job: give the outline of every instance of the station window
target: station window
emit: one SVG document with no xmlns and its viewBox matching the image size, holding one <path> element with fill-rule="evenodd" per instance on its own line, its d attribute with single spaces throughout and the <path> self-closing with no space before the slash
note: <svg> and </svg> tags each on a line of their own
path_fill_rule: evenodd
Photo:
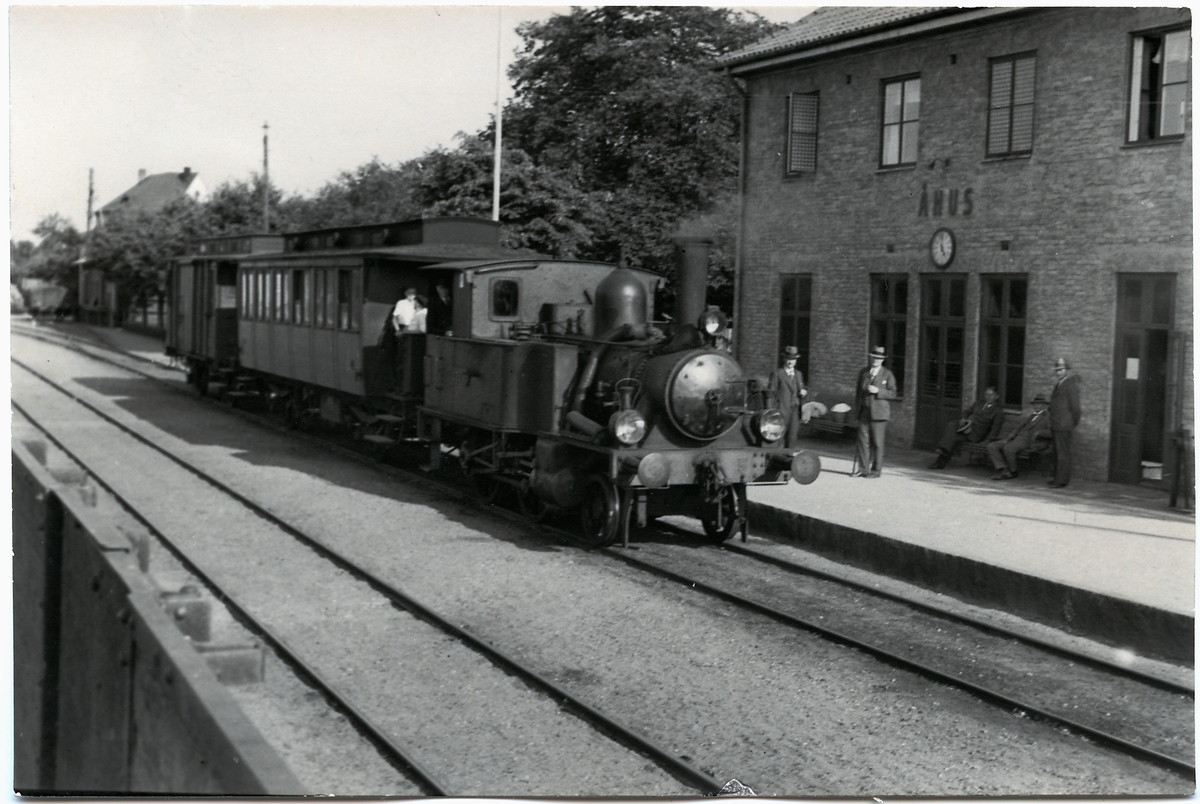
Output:
<svg viewBox="0 0 1200 804">
<path fill-rule="evenodd" d="M 871 277 L 870 347 L 883 346 L 888 356 L 890 368 L 896 379 L 898 396 L 903 396 L 905 374 L 908 301 L 908 276 L 904 274 L 876 274 Z"/>
<path fill-rule="evenodd" d="M 987 148 L 987 156 L 1004 156 L 1032 153 L 1033 134 L 1036 56 L 1028 53 L 994 59 L 990 63 L 990 79 Z"/>
<path fill-rule="evenodd" d="M 779 344 L 781 349 L 792 344 L 800 350 L 797 366 L 807 381 L 811 382 L 809 375 L 810 329 L 812 290 L 812 275 L 781 275 L 780 339 Z"/>
<path fill-rule="evenodd" d="M 1003 404 L 1008 407 L 1021 408 L 1024 403 L 1023 381 L 1024 369 L 1027 296 L 1028 279 L 1023 276 L 984 276 L 982 281 L 979 388 L 995 387 Z"/>
<path fill-rule="evenodd" d="M 1134 36 L 1132 42 L 1132 64 L 1127 142 L 1146 142 L 1164 138 L 1178 138 L 1183 136 L 1185 129 L 1189 68 L 1190 29 Z"/>
<path fill-rule="evenodd" d="M 884 81 L 883 86 L 883 105 L 880 165 L 885 167 L 915 164 L 917 157 L 921 86 L 919 76 Z"/>
<path fill-rule="evenodd" d="M 787 163 L 786 168 L 787 175 L 794 175 L 816 171 L 816 163 L 818 130 L 819 93 L 802 94 L 795 93 L 789 96 L 788 109 Z"/>
<path fill-rule="evenodd" d="M 492 280 L 490 288 L 490 294 L 491 302 L 490 307 L 492 319 L 509 319 L 516 318 L 519 313 L 519 281 L 515 279 L 497 279 Z"/>
</svg>

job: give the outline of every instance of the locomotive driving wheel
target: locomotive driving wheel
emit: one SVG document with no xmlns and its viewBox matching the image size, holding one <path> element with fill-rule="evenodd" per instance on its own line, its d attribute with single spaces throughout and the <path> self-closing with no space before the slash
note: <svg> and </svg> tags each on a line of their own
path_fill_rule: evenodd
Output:
<svg viewBox="0 0 1200 804">
<path fill-rule="evenodd" d="M 490 448 L 490 439 L 486 434 L 472 433 L 465 438 L 460 447 L 460 458 L 463 470 L 467 476 L 479 500 L 484 503 L 492 503 L 499 493 L 501 484 L 490 465 L 484 458 Z"/>
<path fill-rule="evenodd" d="M 606 547 L 614 543 L 618 535 L 621 522 L 621 508 L 620 499 L 617 489 L 608 477 L 601 475 L 593 475 L 585 482 L 584 499 L 580 511 L 581 536 L 589 546 L 599 548 Z"/>
<path fill-rule="evenodd" d="M 729 539 L 735 530 L 744 524 L 746 512 L 745 493 L 745 485 L 728 485 L 715 488 L 711 499 L 706 499 L 700 518 L 706 535 L 712 543 L 719 544 Z"/>
</svg>

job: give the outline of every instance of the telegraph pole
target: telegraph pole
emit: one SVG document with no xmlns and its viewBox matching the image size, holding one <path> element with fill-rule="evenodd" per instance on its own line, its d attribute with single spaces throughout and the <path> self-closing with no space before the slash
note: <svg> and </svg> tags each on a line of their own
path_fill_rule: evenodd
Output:
<svg viewBox="0 0 1200 804">
<path fill-rule="evenodd" d="M 269 234 L 269 182 L 268 159 L 268 124 L 264 121 L 263 152 L 263 179 L 262 200 L 263 222 L 263 234 Z"/>
<path fill-rule="evenodd" d="M 492 220 L 498 222 L 500 218 L 500 200 L 502 129 L 501 87 L 502 75 L 502 34 L 503 30 L 502 17 L 502 6 L 498 10 L 497 64 L 495 127 L 493 185 L 493 203 Z"/>
<path fill-rule="evenodd" d="M 90 257 L 90 233 L 93 215 L 94 193 L 94 169 L 89 167 L 89 183 L 87 209 L 87 219 L 85 229 L 85 235 L 83 251 L 84 260 Z"/>
</svg>

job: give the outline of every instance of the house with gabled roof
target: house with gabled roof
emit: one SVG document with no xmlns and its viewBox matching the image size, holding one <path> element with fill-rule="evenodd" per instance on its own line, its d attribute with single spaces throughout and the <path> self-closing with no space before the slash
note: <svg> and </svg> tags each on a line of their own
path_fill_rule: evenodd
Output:
<svg viewBox="0 0 1200 804">
<path fill-rule="evenodd" d="M 100 226 L 112 215 L 123 211 L 158 212 L 172 202 L 185 198 L 203 201 L 208 198 L 208 190 L 197 174 L 187 167 L 180 173 L 163 173 L 147 175 L 145 170 L 140 170 L 137 183 L 95 212 L 95 225 Z"/>
</svg>

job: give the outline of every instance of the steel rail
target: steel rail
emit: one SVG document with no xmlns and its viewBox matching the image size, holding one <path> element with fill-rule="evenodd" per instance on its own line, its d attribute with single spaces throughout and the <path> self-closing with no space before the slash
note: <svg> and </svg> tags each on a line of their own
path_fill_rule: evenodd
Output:
<svg viewBox="0 0 1200 804">
<path fill-rule="evenodd" d="M 1012 639 L 1035 648 L 1154 686 L 1160 689 L 1194 699 L 1195 688 L 1137 670 L 1128 668 L 1109 660 L 1077 652 L 1042 639 L 973 617 L 944 609 L 931 604 L 915 600 L 898 593 L 874 588 L 866 584 L 817 569 L 805 566 L 740 545 L 728 542 L 720 547 L 728 551 L 784 569 L 795 574 L 803 574 L 855 589 L 879 598 L 890 600 L 944 619 L 957 622 L 995 635 Z M 665 525 L 673 530 L 688 531 Z"/>
<path fill-rule="evenodd" d="M 674 572 L 637 559 L 624 552 L 604 550 L 598 552 L 741 606 L 754 610 L 780 621 L 824 636 L 960 689 L 1001 706 L 1022 711 L 1047 722 L 1056 723 L 1091 738 L 1170 769 L 1195 780 L 1195 765 L 1188 762 L 1145 747 L 1035 706 L 1029 706 L 1004 694 L 876 647 L 849 636 Z M 1080 662 L 1089 663 L 1179 694 L 1194 696 L 1193 690 L 1165 680 L 1050 644 L 985 623 L 977 623 L 978 627 L 1011 637 Z M 793 564 L 799 572 L 807 572 L 909 605 L 924 609 L 937 616 L 961 619 L 968 624 L 977 625 L 971 619 L 924 604 Z M 526 522 L 543 532 L 552 533 L 590 550 L 575 534 L 543 523 L 531 523 L 523 516 L 483 502 L 484 507 L 509 519 Z M 391 472 L 458 494 L 463 493 L 452 486 L 393 467 L 387 467 Z M 370 465 L 379 466 L 381 462 L 340 446 L 312 438 L 315 443 L 322 444 Z M 723 548 L 786 567 L 788 562 L 725 543 Z M 137 369 L 79 350 L 84 354 L 139 374 Z M 677 532 L 687 531 L 659 522 L 660 527 Z"/>
<path fill-rule="evenodd" d="M 1196 767 L 1185 760 L 1165 754 L 1041 708 L 1027 704 L 984 686 L 899 655 L 844 633 L 798 617 L 707 583 L 639 559 L 623 551 L 603 551 L 608 555 L 619 561 L 766 616 L 793 627 L 809 631 L 829 640 L 861 650 L 886 662 L 964 691 L 1002 707 L 1021 711 L 1046 722 L 1062 726 L 1099 742 L 1118 748 L 1125 753 L 1167 768 L 1195 781 Z"/>
<path fill-rule="evenodd" d="M 398 603 L 412 614 L 433 624 L 515 675 L 538 686 L 546 693 L 571 707 L 586 720 L 617 741 L 646 755 L 678 779 L 706 793 L 717 793 L 722 786 L 715 778 L 597 709 L 522 663 L 501 649 L 455 625 L 411 596 L 353 562 L 250 499 L 139 433 L 12 356 L 11 361 L 106 421 L 184 468 L 312 549 L 338 567 L 367 583 L 378 592 Z"/>
</svg>

